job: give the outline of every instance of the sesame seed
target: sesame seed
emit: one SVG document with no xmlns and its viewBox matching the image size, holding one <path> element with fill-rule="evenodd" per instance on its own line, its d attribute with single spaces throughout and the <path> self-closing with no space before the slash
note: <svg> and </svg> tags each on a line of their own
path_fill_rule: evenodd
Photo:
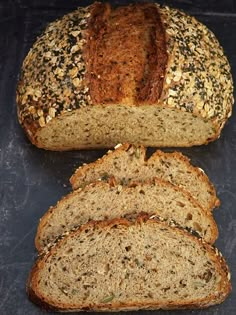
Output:
<svg viewBox="0 0 236 315">
<path fill-rule="evenodd" d="M 169 76 L 166 78 L 166 83 L 169 85 L 171 82 L 171 80 Z"/>
<path fill-rule="evenodd" d="M 44 110 L 40 109 L 36 111 L 38 112 L 37 113 L 39 117 L 43 116 L 43 111 Z"/>
<path fill-rule="evenodd" d="M 123 145 L 120 143 L 118 144 L 113 148 L 116 149 L 117 149 Z"/>
<path fill-rule="evenodd" d="M 55 117 L 56 111 L 56 109 L 51 107 L 49 109 L 49 114 L 51 117 Z"/>
<path fill-rule="evenodd" d="M 52 117 L 48 115 L 47 117 L 46 115 L 46 123 L 48 123 L 51 119 L 52 121 Z"/>
<path fill-rule="evenodd" d="M 40 127 L 44 127 L 45 125 L 45 120 L 43 116 L 41 116 L 39 120 L 39 123 Z"/>
</svg>

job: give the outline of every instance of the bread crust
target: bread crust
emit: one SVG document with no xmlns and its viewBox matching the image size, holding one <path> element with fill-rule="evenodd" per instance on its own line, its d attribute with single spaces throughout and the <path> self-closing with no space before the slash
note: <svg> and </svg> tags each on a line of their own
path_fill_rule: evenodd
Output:
<svg viewBox="0 0 236 315">
<path fill-rule="evenodd" d="M 211 238 L 208 242 L 213 245 L 218 236 L 218 230 L 217 225 L 211 213 L 200 206 L 196 200 L 191 196 L 191 194 L 182 188 L 174 185 L 164 180 L 156 178 L 152 178 L 154 179 L 149 179 L 141 183 L 137 181 L 132 182 L 127 186 L 122 189 L 128 191 L 129 187 L 136 186 L 145 187 L 154 184 L 165 187 L 170 187 L 176 191 L 181 191 L 182 194 L 195 206 L 207 217 L 210 222 L 211 226 Z M 49 208 L 47 212 L 43 216 L 40 220 L 37 230 L 35 241 L 35 246 L 38 252 L 42 252 L 43 248 L 40 242 L 41 235 L 45 225 L 50 219 L 51 214 L 57 212 L 59 205 L 64 203 L 72 196 L 81 192 L 89 191 L 91 187 L 99 187 L 104 188 L 107 186 L 113 187 L 117 185 L 113 179 L 111 182 L 106 183 L 102 181 L 98 181 L 89 184 L 83 188 L 74 191 L 65 196 L 54 206 Z M 154 209 L 153 214 L 158 215 L 159 212 Z"/>
<path fill-rule="evenodd" d="M 179 10 L 163 7 L 153 4 L 135 5 L 151 12 L 157 11 L 160 16 L 155 20 L 161 33 L 165 38 L 157 54 L 167 54 L 168 60 L 164 57 L 159 79 L 155 78 L 156 74 L 150 71 L 150 75 L 145 86 L 138 87 L 146 94 L 146 101 L 141 98 L 144 105 L 162 107 L 188 112 L 211 123 L 214 134 L 204 141 L 184 143 L 179 142 L 177 146 L 187 146 L 206 144 L 218 138 L 225 123 L 232 113 L 233 95 L 233 84 L 229 65 L 222 48 L 212 33 L 204 26 L 194 18 L 190 17 Z M 88 73 L 89 66 L 86 60 L 86 48 L 88 44 L 89 21 L 92 19 L 91 14 L 98 7 L 104 5 L 100 3 L 96 3 L 86 8 L 81 8 L 50 24 L 42 35 L 37 40 L 24 60 L 17 90 L 18 117 L 21 124 L 31 142 L 40 148 L 60 151 L 78 149 L 94 149 L 108 147 L 103 144 L 99 145 L 91 144 L 68 147 L 62 145 L 57 147 L 48 147 L 38 139 L 42 128 L 50 128 L 50 122 L 78 110 L 84 106 L 96 106 L 96 102 L 91 102 L 91 97 L 94 93 L 90 88 Z M 58 51 L 54 51 L 51 46 L 53 40 L 63 45 L 62 54 L 57 57 Z M 139 106 L 139 102 L 135 102 L 128 97 L 124 97 L 127 106 Z M 114 101 L 106 102 L 106 106 L 114 106 L 118 103 Z M 78 58 L 78 68 L 73 66 L 74 58 Z M 190 42 L 184 49 L 181 43 L 186 40 Z M 152 61 L 148 60 L 149 68 L 153 69 Z M 107 5 L 105 9 L 109 12 L 113 10 Z M 191 42 L 194 42 L 196 47 L 192 49 Z M 160 92 L 154 95 L 155 88 Z M 157 143 L 149 144 L 155 147 Z M 215 80 L 215 76 L 219 77 L 219 80 Z M 61 35 L 63 40 L 58 41 Z M 127 7 L 129 11 L 132 5 Z M 203 65 L 198 69 L 199 64 Z M 160 87 L 155 86 L 160 83 Z M 51 87 L 54 89 L 52 94 Z"/>
<path fill-rule="evenodd" d="M 96 3 L 91 11 L 91 15 L 88 25 L 88 37 L 89 39 L 85 48 L 85 56 L 87 72 L 86 76 L 93 104 L 121 104 L 138 105 L 143 103 L 148 104 L 155 104 L 159 100 L 162 90 L 168 56 L 166 50 L 165 33 L 157 6 L 152 3 L 132 4 L 114 9 L 108 4 Z M 137 82 L 136 90 L 129 88 Z"/>
<path fill-rule="evenodd" d="M 145 164 L 152 163 L 150 162 L 155 160 L 162 156 L 171 156 L 175 159 L 183 161 L 191 173 L 195 173 L 199 181 L 206 183 L 212 196 L 211 202 L 209 204 L 208 209 L 211 210 L 216 207 L 220 207 L 220 201 L 216 195 L 216 191 L 213 185 L 205 173 L 197 167 L 195 167 L 190 163 L 190 159 L 185 156 L 181 153 L 176 151 L 172 153 L 168 153 L 158 150 L 148 159 L 146 155 L 146 149 L 143 145 L 138 146 L 140 151 L 140 155 L 144 161 Z M 89 170 L 95 168 L 100 165 L 105 164 L 107 160 L 113 159 L 117 156 L 124 151 L 128 151 L 133 145 L 126 143 L 121 145 L 113 151 L 109 150 L 104 156 L 94 162 L 78 167 L 72 176 L 71 175 L 70 182 L 73 189 L 78 188 L 77 182 L 77 178 L 83 178 L 83 175 Z"/>
<path fill-rule="evenodd" d="M 205 182 L 209 188 L 210 193 L 211 191 L 212 198 L 211 202 L 209 205 L 209 209 L 213 209 L 220 206 L 220 201 L 216 194 L 216 191 L 213 184 L 210 181 L 208 177 L 203 170 L 198 167 L 194 167 L 190 162 L 190 159 L 186 156 L 184 156 L 181 152 L 175 151 L 171 153 L 165 152 L 164 155 L 172 157 L 175 159 L 183 161 L 191 172 L 195 173 L 200 181 Z M 149 162 L 150 162 L 163 155 L 163 151 L 158 150 L 150 157 Z"/>
<path fill-rule="evenodd" d="M 117 311 L 124 310 L 153 309 L 184 309 L 205 308 L 223 302 L 231 291 L 230 275 L 228 267 L 223 257 L 219 251 L 205 242 L 200 238 L 186 230 L 172 224 L 171 229 L 175 229 L 176 233 L 190 238 L 201 246 L 210 254 L 211 258 L 215 263 L 215 266 L 222 277 L 219 286 L 219 290 L 218 294 L 211 294 L 208 298 L 195 300 L 191 302 L 185 303 L 178 301 L 171 303 L 151 303 L 145 304 L 139 303 L 131 304 L 120 304 L 111 302 L 109 305 L 100 304 L 96 305 L 86 304 L 88 305 L 82 305 L 78 308 L 66 304 L 58 305 L 53 304 L 50 300 L 46 300 L 37 290 L 37 273 L 44 261 L 56 251 L 58 247 L 62 246 L 67 237 L 72 237 L 80 234 L 85 230 L 90 229 L 94 231 L 98 228 L 106 229 L 110 229 L 114 227 L 121 226 L 128 228 L 132 225 L 153 224 L 163 225 L 168 228 L 170 228 L 170 226 L 159 217 L 157 216 L 151 218 L 145 214 L 138 217 L 135 222 L 131 222 L 125 219 L 121 218 L 111 220 L 95 222 L 96 221 L 91 221 L 72 232 L 58 239 L 52 246 L 39 257 L 32 269 L 27 282 L 27 292 L 31 300 L 38 305 L 48 310 L 63 311 Z"/>
</svg>

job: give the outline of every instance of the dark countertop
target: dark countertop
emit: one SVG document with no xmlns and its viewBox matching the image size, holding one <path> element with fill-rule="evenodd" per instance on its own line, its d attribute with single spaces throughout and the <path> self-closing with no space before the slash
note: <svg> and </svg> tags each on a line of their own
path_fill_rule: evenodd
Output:
<svg viewBox="0 0 236 315">
<path fill-rule="evenodd" d="M 81 5 L 87 5 L 93 1 L 39 0 L 5 0 L 0 2 L 0 315 L 36 315 L 45 313 L 28 300 L 25 291 L 25 285 L 29 271 L 37 254 L 34 245 L 34 238 L 38 221 L 47 209 L 70 190 L 68 180 L 75 168 L 83 163 L 92 161 L 103 155 L 106 150 L 94 151 L 83 151 L 58 153 L 40 150 L 29 143 L 17 121 L 16 115 L 15 92 L 17 78 L 22 61 L 37 35 L 39 35 L 48 23 Z M 214 215 L 219 227 L 219 238 L 216 243 L 217 247 L 222 251 L 231 269 L 233 290 L 229 298 L 221 305 L 204 310 L 192 311 L 155 311 L 159 314 L 205 314 L 209 315 L 236 314 L 236 156 L 236 111 L 224 129 L 220 139 L 210 145 L 180 150 L 191 158 L 193 163 L 203 168 L 215 185 L 222 204 L 219 210 L 215 210 Z M 236 74 L 236 0 L 215 1 L 174 0 L 165 3 L 185 10 L 195 16 L 204 23 L 216 34 L 230 61 L 234 77 Z M 113 3 L 126 3 L 129 1 L 113 1 Z"/>
</svg>

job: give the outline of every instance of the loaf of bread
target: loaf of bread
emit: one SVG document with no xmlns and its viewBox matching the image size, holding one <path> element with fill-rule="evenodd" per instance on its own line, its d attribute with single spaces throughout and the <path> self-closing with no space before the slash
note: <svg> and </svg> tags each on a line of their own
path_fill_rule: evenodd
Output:
<svg viewBox="0 0 236 315">
<path fill-rule="evenodd" d="M 103 182 L 92 183 L 84 188 L 71 193 L 58 202 L 56 206 L 50 208 L 41 219 L 39 224 L 35 241 L 36 247 L 40 253 L 48 243 L 53 243 L 57 237 L 66 232 L 91 220 L 102 220 L 123 217 L 134 218 L 142 212 L 146 213 L 150 215 L 155 214 L 161 216 L 168 221 L 174 220 L 180 226 L 194 230 L 209 243 L 214 243 L 218 235 L 218 229 L 211 212 L 205 210 L 192 198 L 190 194 L 179 188 L 167 182 L 155 179 L 144 183 L 137 183 L 130 187 L 124 187 Z"/>
<path fill-rule="evenodd" d="M 24 60 L 17 90 L 18 117 L 30 140 L 38 147 L 51 150 L 63 150 L 113 147 L 118 143 L 128 142 L 148 146 L 166 147 L 189 146 L 205 144 L 217 138 L 231 113 L 233 101 L 233 87 L 229 64 L 218 41 L 210 30 L 195 19 L 178 10 L 160 6 L 154 3 L 136 4 L 113 8 L 108 4 L 97 2 L 85 8 L 79 8 L 75 11 L 50 24 L 37 40 Z"/>
<path fill-rule="evenodd" d="M 28 295 L 36 303 L 47 309 L 62 311 L 112 311 L 146 309 L 203 308 L 220 303 L 224 300 L 231 290 L 230 275 L 226 264 L 221 254 L 215 249 L 195 236 L 174 226 L 170 226 L 157 219 L 148 219 L 143 217 L 134 222 L 123 219 L 115 219 L 111 221 L 91 222 L 82 226 L 79 230 L 73 231 L 59 241 L 39 258 L 32 270 L 28 282 Z"/>
<path fill-rule="evenodd" d="M 108 153 L 100 159 L 92 163 L 79 167 L 71 178 L 70 180 L 73 187 L 75 189 L 95 181 L 99 179 L 106 180 L 113 176 L 122 185 L 127 185 L 131 181 L 141 181 L 156 177 L 170 182 L 183 188 L 190 193 L 203 208 L 207 210 L 212 210 L 214 207 L 219 206 L 220 202 L 216 195 L 215 188 L 206 175 L 203 170 L 191 165 L 188 158 L 178 152 L 168 153 L 158 150 L 148 159 L 146 157 L 146 148 L 142 146 L 137 146 L 126 144 L 118 145 L 114 151 L 108 151 Z"/>
</svg>

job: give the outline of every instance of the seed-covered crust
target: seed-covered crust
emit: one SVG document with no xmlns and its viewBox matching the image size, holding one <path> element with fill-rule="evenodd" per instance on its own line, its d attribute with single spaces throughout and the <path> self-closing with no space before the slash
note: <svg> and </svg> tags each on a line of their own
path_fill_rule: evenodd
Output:
<svg viewBox="0 0 236 315">
<path fill-rule="evenodd" d="M 230 66 L 221 46 L 213 33 L 205 26 L 193 17 L 187 15 L 181 11 L 163 6 L 159 11 L 166 30 L 167 44 L 167 49 L 169 58 L 164 85 L 160 101 L 163 105 L 176 108 L 201 116 L 206 120 L 211 119 L 215 121 L 216 128 L 222 128 L 226 120 L 231 114 L 233 101 L 233 87 L 232 76 L 230 70 Z"/>
<path fill-rule="evenodd" d="M 189 112 L 206 120 L 212 121 L 216 136 L 210 136 L 206 143 L 218 136 L 227 119 L 231 115 L 233 99 L 233 87 L 229 64 L 220 45 L 212 32 L 194 18 L 178 10 L 153 4 L 136 5 L 134 11 L 132 6 L 115 9 L 99 2 L 85 8 L 79 8 L 75 11 L 50 24 L 37 40 L 24 60 L 17 90 L 18 115 L 20 121 L 32 142 L 36 144 L 35 134 L 59 115 L 77 110 L 83 106 L 94 106 L 98 104 L 94 95 L 98 95 L 94 88 L 106 87 L 106 80 L 111 88 L 102 98 L 108 97 L 111 101 L 106 100 L 103 104 L 115 106 L 120 98 L 125 105 L 137 106 L 141 103 L 148 106 L 161 106 Z M 130 73 L 126 73 L 128 68 L 125 60 L 119 53 L 117 59 L 124 64 L 124 69 L 110 58 L 104 58 L 105 62 L 109 62 L 104 69 L 112 74 L 111 78 L 89 70 L 96 68 L 103 69 L 98 65 L 91 65 L 91 51 L 88 55 L 88 48 L 95 38 L 90 38 L 92 26 L 97 17 L 92 14 L 101 6 L 104 25 L 100 25 L 99 36 L 103 39 L 95 45 L 94 52 L 106 56 L 106 51 L 111 50 L 105 39 L 113 38 L 113 43 L 125 43 L 127 59 L 137 51 L 137 58 L 131 61 Z M 126 20 L 122 21 L 123 13 L 132 14 L 132 10 L 146 27 L 137 26 L 137 32 L 135 36 L 135 18 L 131 29 L 133 33 L 125 39 L 117 30 L 111 22 L 121 23 L 120 29 L 127 29 Z M 120 69 L 121 77 L 116 76 L 117 70 Z M 127 80 L 130 75 L 131 85 Z M 91 85 L 96 78 L 96 84 Z"/>
<path fill-rule="evenodd" d="M 80 7 L 75 11 L 54 22 L 49 25 L 41 36 L 37 40 L 29 52 L 24 61 L 17 91 L 18 113 L 19 121 L 25 128 L 31 138 L 39 127 L 43 127 L 59 114 L 77 109 L 82 106 L 90 105 L 90 97 L 88 88 L 84 80 L 86 70 L 83 55 L 83 48 L 86 42 L 88 20 L 90 16 L 90 7 L 84 8 Z"/>
</svg>

